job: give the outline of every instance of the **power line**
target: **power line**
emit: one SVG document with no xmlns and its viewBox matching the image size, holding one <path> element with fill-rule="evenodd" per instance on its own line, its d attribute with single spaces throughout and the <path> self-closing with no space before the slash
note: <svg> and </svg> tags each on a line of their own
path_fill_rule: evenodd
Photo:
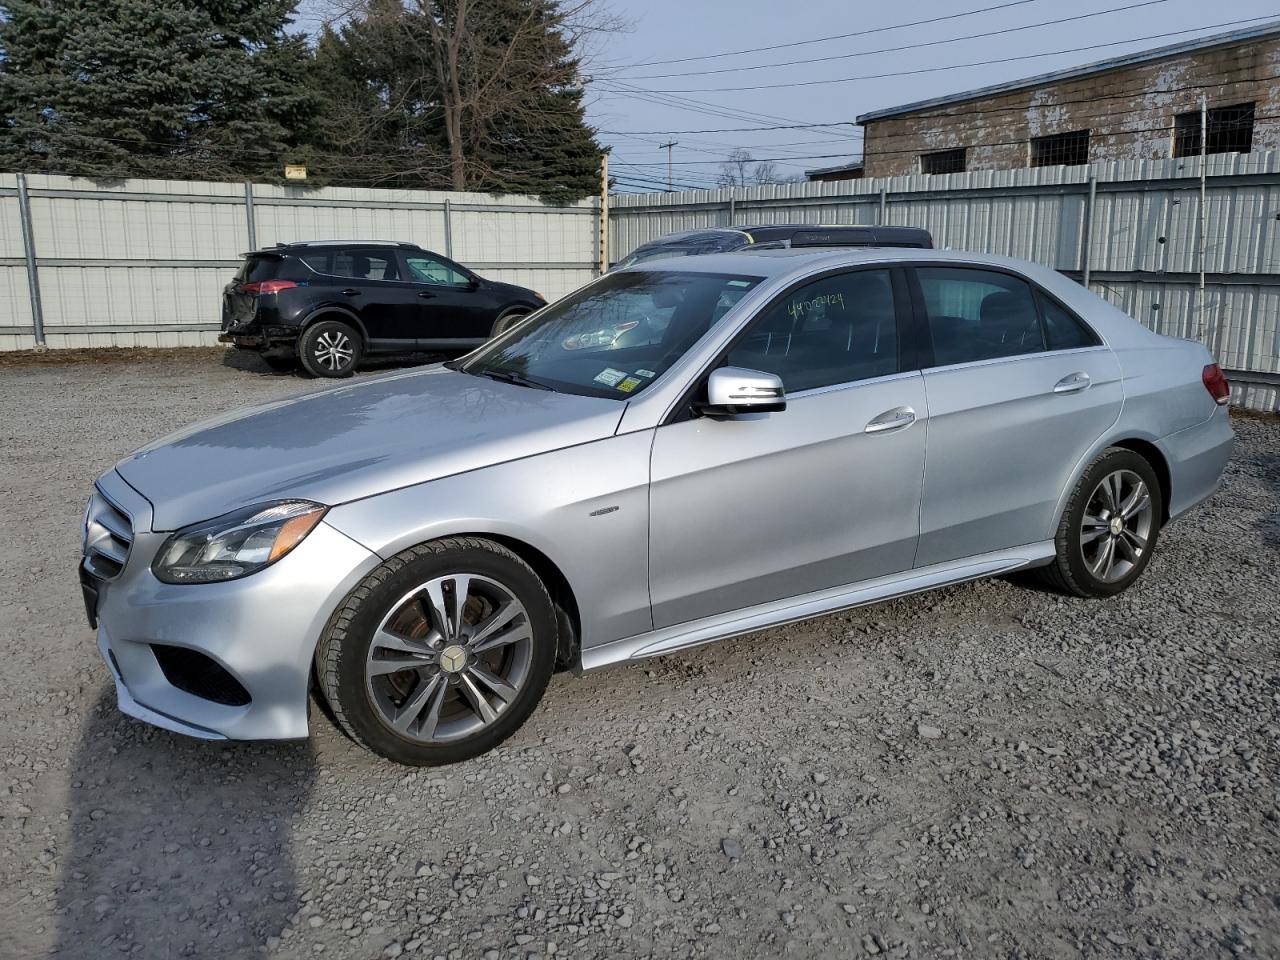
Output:
<svg viewBox="0 0 1280 960">
<path fill-rule="evenodd" d="M 689 57 L 649 61 L 628 65 L 624 68 L 630 68 L 707 60 L 752 53 L 810 45 L 835 40 L 840 40 L 886 32 L 916 26 L 939 23 L 999 10 L 1026 5 L 1037 0 L 1012 0 L 1014 1 L 949 15 L 890 25 L 842 34 L 833 35 L 798 41 Z"/>
<path fill-rule="evenodd" d="M 624 79 L 631 80 L 660 79 L 741 72 L 845 60 L 874 55 L 933 47 L 974 39 L 1000 36 L 1053 25 L 1058 25 L 1169 2 L 1169 0 L 1142 0 L 1131 4 L 1077 15 L 1012 27 L 904 45 L 823 57 L 752 65 L 673 73 L 629 76 Z"/>
<path fill-rule="evenodd" d="M 1064 49 L 956 64 L 925 67 L 909 70 L 828 79 L 752 85 L 740 85 L 732 87 L 638 89 L 646 93 L 664 95 L 686 93 L 743 92 L 837 84 L 941 72 L 972 67 L 988 66 L 1108 48 L 1127 44 L 1179 36 L 1200 31 L 1236 26 L 1274 19 L 1273 17 L 1262 16 L 1199 26 L 1192 28 Z"/>
</svg>

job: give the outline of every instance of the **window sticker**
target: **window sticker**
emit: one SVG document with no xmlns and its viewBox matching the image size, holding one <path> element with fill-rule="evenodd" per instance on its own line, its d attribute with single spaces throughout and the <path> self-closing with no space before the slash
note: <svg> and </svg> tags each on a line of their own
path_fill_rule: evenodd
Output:
<svg viewBox="0 0 1280 960">
<path fill-rule="evenodd" d="M 620 392 L 628 393 L 632 391 L 643 382 L 635 376 L 628 376 L 615 386 Z"/>
<path fill-rule="evenodd" d="M 736 288 L 740 288 L 749 287 L 753 281 L 746 280 L 731 280 L 727 282 L 726 286 Z"/>
<path fill-rule="evenodd" d="M 646 378 L 652 378 L 656 376 L 656 372 L 651 370 L 643 369 L 639 369 L 635 371 L 634 376 Z"/>
<path fill-rule="evenodd" d="M 627 376 L 626 372 L 607 367 L 606 369 L 597 374 L 594 380 L 611 387 L 615 387 Z"/>
</svg>

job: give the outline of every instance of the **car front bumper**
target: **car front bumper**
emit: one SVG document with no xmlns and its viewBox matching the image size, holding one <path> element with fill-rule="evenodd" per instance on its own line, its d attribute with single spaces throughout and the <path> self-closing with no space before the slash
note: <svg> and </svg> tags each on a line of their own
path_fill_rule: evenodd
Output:
<svg viewBox="0 0 1280 960">
<path fill-rule="evenodd" d="M 149 505 L 134 493 L 135 503 L 127 503 L 131 491 L 112 473 L 99 482 L 99 489 L 132 516 L 135 538 L 124 568 L 116 579 L 97 582 L 97 647 L 111 670 L 122 712 L 167 729 L 205 739 L 294 739 L 308 735 L 308 696 L 314 648 L 332 612 L 363 577 L 380 562 L 380 558 L 322 521 L 298 547 L 274 565 L 237 581 L 212 584 L 164 584 L 153 575 L 150 562 L 169 534 L 139 529 L 150 523 Z M 201 668 L 209 676 L 225 682 L 224 670 L 247 695 L 232 703 L 218 697 L 200 675 Z M 181 675 L 162 665 L 157 648 L 178 648 L 184 666 Z M 173 651 L 161 649 L 171 663 Z"/>
</svg>

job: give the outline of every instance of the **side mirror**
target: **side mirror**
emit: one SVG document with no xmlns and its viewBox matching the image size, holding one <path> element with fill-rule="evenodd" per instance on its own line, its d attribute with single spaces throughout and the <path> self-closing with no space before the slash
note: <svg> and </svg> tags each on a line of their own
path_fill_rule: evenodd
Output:
<svg viewBox="0 0 1280 960">
<path fill-rule="evenodd" d="M 733 416 L 749 413 L 778 412 L 786 409 L 785 391 L 781 378 L 774 374 L 735 367 L 724 367 L 712 371 L 707 382 L 707 401 L 696 405 L 695 409 L 702 414 L 712 416 Z"/>
</svg>

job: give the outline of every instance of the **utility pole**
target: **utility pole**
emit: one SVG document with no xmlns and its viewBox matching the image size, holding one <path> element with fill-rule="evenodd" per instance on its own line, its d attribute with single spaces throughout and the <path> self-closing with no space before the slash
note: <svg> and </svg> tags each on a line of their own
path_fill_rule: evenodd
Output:
<svg viewBox="0 0 1280 960">
<path fill-rule="evenodd" d="M 672 192 L 673 188 L 672 169 L 672 150 L 679 143 L 671 139 L 671 141 L 659 145 L 660 149 L 666 149 L 668 153 L 667 192 Z"/>
<path fill-rule="evenodd" d="M 1205 274 L 1207 250 L 1206 190 L 1207 184 L 1207 97 L 1202 93 L 1200 108 L 1200 191 L 1198 213 L 1198 262 L 1199 270 L 1197 294 L 1197 337 L 1203 339 L 1206 333 L 1205 314 Z"/>
<path fill-rule="evenodd" d="M 601 275 L 608 271 L 609 263 L 609 199 L 608 152 L 601 154 L 600 171 L 599 220 L 598 225 L 598 268 Z"/>
</svg>

